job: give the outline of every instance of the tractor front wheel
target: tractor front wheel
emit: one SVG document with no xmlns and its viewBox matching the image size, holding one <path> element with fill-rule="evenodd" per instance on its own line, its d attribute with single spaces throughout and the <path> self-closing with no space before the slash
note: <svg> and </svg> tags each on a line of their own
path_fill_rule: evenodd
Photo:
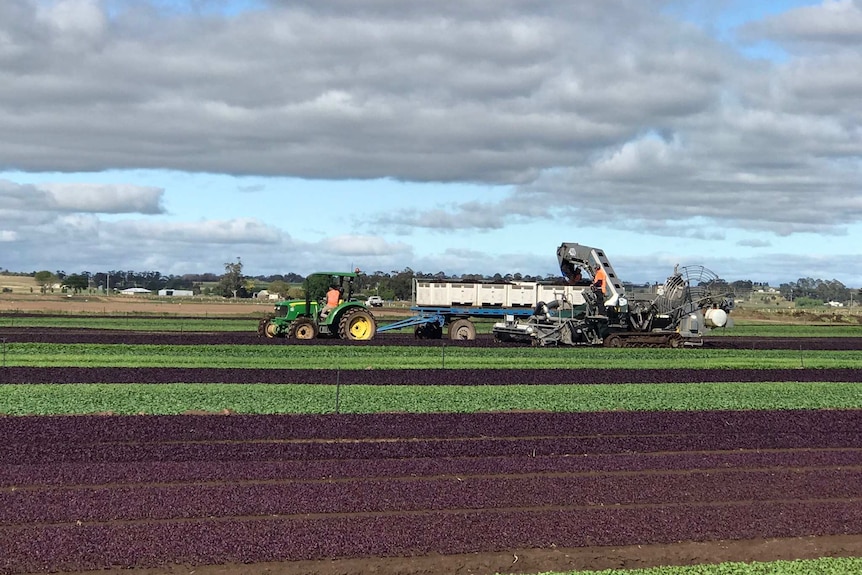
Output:
<svg viewBox="0 0 862 575">
<path fill-rule="evenodd" d="M 289 333 L 289 337 L 295 338 L 299 340 L 310 340 L 316 338 L 318 334 L 317 327 L 313 320 L 306 318 L 298 318 L 291 323 Z"/>
<path fill-rule="evenodd" d="M 258 336 L 264 336 L 268 338 L 274 338 L 278 336 L 278 327 L 276 324 L 272 323 L 271 318 L 265 318 L 260 321 L 258 328 Z"/>
<path fill-rule="evenodd" d="M 259 321 L 257 332 L 259 337 L 263 337 L 266 336 L 266 328 L 269 322 L 269 318 L 264 318 Z"/>
<path fill-rule="evenodd" d="M 354 308 L 345 312 L 339 322 L 339 334 L 342 339 L 353 340 L 369 340 L 373 339 L 376 333 L 376 322 L 373 316 L 366 310 L 358 308 Z"/>
</svg>

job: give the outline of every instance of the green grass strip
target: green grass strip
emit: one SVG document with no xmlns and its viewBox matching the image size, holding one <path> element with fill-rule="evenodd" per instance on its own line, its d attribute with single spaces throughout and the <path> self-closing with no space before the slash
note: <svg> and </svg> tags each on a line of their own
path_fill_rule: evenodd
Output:
<svg viewBox="0 0 862 575">
<path fill-rule="evenodd" d="M 111 412 L 122 414 L 177 414 L 192 410 L 219 412 L 226 409 L 236 412 L 253 414 L 334 413 L 338 393 L 339 411 L 346 413 L 410 412 L 415 413 L 532 410 L 561 412 L 692 410 L 862 409 L 862 386 L 851 383 L 780 383 L 641 384 L 465 386 L 385 386 L 357 385 L 343 386 L 308 384 L 28 384 L 0 386 L 0 413 L 11 415 L 39 415 Z"/>
<path fill-rule="evenodd" d="M 742 563 L 738 562 L 729 562 L 717 564 L 685 566 L 666 566 L 638 569 L 614 569 L 594 571 L 545 572 L 537 575 L 847 575 L 862 574 L 862 558 L 830 558 L 786 561 Z"/>
<path fill-rule="evenodd" d="M 736 321 L 734 327 L 726 329 L 715 329 L 710 332 L 709 337 L 739 336 L 750 337 L 791 337 L 795 338 L 804 337 L 862 337 L 862 324 L 846 325 L 804 324 L 771 324 L 743 323 L 743 321 Z"/>
<path fill-rule="evenodd" d="M 540 348 L 505 346 L 487 348 L 451 346 L 428 346 L 250 345 L 163 345 L 12 343 L 4 345 L 3 361 L 6 366 L 166 367 L 281 368 L 311 369 L 424 368 L 648 368 L 719 369 L 724 368 L 862 368 L 862 351 L 689 349 L 619 349 L 578 347 Z"/>
<path fill-rule="evenodd" d="M 0 327 L 30 327 L 50 329 L 55 328 L 95 329 L 108 330 L 162 332 L 241 332 L 256 333 L 258 320 L 246 318 L 195 318 L 143 317 L 133 314 L 123 317 L 88 317 L 77 316 L 61 317 L 17 317 L 0 315 Z"/>
</svg>

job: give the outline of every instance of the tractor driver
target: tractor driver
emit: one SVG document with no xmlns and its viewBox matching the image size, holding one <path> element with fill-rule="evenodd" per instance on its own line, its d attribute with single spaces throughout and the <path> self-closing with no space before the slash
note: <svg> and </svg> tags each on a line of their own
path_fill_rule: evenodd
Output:
<svg viewBox="0 0 862 575">
<path fill-rule="evenodd" d="M 329 313 L 333 309 L 339 305 L 341 298 L 341 292 L 337 284 L 332 284 L 326 295 L 326 304 L 321 313 L 321 318 L 325 318 Z"/>
</svg>

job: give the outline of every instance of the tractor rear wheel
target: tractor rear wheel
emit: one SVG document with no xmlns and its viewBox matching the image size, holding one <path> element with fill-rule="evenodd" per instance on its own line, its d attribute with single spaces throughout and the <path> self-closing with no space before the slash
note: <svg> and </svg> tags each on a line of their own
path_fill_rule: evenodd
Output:
<svg viewBox="0 0 862 575">
<path fill-rule="evenodd" d="M 298 339 L 299 340 L 310 340 L 316 338 L 318 334 L 317 327 L 313 320 L 306 318 L 298 318 L 292 322 L 289 331 L 289 337 Z"/>
<path fill-rule="evenodd" d="M 366 310 L 358 308 L 347 310 L 339 320 L 339 334 L 342 339 L 353 340 L 369 340 L 373 339 L 376 333 L 376 322 L 371 313 Z"/>
<path fill-rule="evenodd" d="M 458 319 L 451 323 L 448 329 L 449 340 L 475 340 L 476 336 L 476 331 L 475 326 L 469 319 Z"/>
</svg>

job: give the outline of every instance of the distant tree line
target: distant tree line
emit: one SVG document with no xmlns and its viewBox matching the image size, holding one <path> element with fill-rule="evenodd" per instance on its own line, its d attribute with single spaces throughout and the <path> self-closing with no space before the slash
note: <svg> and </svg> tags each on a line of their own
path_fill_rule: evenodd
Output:
<svg viewBox="0 0 862 575">
<path fill-rule="evenodd" d="M 188 289 L 200 294 L 200 287 L 203 282 L 219 282 L 220 276 L 213 274 L 162 275 L 159 271 L 147 271 L 143 272 L 115 270 L 104 272 L 94 272 L 85 271 L 77 273 L 67 274 L 63 269 L 53 272 L 46 270 L 30 273 L 41 287 L 42 292 L 54 291 L 56 285 L 69 289 L 76 293 L 116 290 L 139 287 L 154 291 L 165 289 Z"/>
<path fill-rule="evenodd" d="M 832 301 L 845 302 L 851 299 L 851 293 L 855 294 L 856 301 L 858 301 L 858 296 L 862 294 L 862 290 L 855 290 L 848 288 L 841 282 L 835 279 L 827 280 L 808 278 L 799 278 L 796 282 L 784 283 L 780 284 L 779 291 L 784 298 L 789 301 L 799 300 L 803 298 L 817 302 L 827 302 Z"/>
<path fill-rule="evenodd" d="M 68 274 L 62 270 L 14 274 L 33 276 L 43 292 L 52 291 L 59 285 L 76 293 L 103 291 L 116 291 L 138 286 L 154 292 L 164 289 L 189 290 L 196 294 L 217 295 L 229 298 L 249 298 L 262 288 L 292 298 L 303 297 L 306 277 L 296 273 L 250 276 L 243 275 L 243 263 L 238 257 L 236 262 L 226 262 L 223 274 L 206 273 L 201 274 L 163 275 L 157 271 L 112 270 L 107 272 L 83 272 Z M 443 280 L 471 282 L 548 281 L 564 281 L 560 275 L 533 276 L 519 273 L 486 275 L 478 274 L 447 275 L 443 272 L 425 273 L 407 267 L 402 270 L 378 271 L 360 274 L 354 290 L 358 293 L 379 296 L 387 300 L 409 300 L 413 297 L 413 279 Z M 862 291 L 849 288 L 836 279 L 828 280 L 808 278 L 800 278 L 795 282 L 783 283 L 777 288 L 778 296 L 788 301 L 803 303 L 821 303 L 831 301 L 846 302 L 853 298 L 862 300 Z M 731 290 L 741 297 L 748 297 L 752 292 L 769 287 L 766 283 L 740 280 L 729 283 L 719 279 L 717 287 Z M 313 292 L 325 291 L 328 279 L 317 277 L 311 286 Z M 626 284 L 627 289 L 653 289 L 657 284 Z"/>
</svg>

